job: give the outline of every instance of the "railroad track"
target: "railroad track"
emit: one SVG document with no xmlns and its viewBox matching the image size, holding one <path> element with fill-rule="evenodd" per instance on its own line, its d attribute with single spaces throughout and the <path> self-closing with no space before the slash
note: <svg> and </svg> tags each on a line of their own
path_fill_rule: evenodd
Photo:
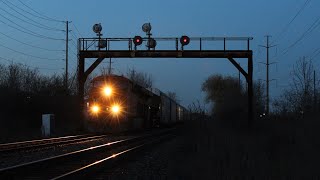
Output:
<svg viewBox="0 0 320 180">
<path fill-rule="evenodd" d="M 10 143 L 0 144 L 0 153 L 13 152 L 19 151 L 22 150 L 35 149 L 40 148 L 53 146 L 77 142 L 87 141 L 106 137 L 108 135 L 76 135 L 74 136 L 69 136 L 53 138 L 35 140 L 27 141 L 16 142 Z"/>
<path fill-rule="evenodd" d="M 173 129 L 160 132 L 137 136 L 129 138 L 111 142 L 72 152 L 60 155 L 39 160 L 18 165 L 1 169 L 0 170 L 0 179 L 77 179 L 84 178 L 101 167 L 112 166 L 113 162 L 128 156 L 134 152 L 141 149 L 146 146 L 173 136 Z"/>
</svg>

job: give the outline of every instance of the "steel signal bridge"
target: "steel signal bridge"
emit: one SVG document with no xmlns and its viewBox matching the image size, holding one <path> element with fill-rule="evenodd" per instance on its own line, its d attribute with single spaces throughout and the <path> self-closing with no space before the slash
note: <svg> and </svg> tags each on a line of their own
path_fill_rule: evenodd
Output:
<svg viewBox="0 0 320 180">
<path fill-rule="evenodd" d="M 190 37 L 187 45 L 180 43 L 180 38 L 152 38 L 153 44 L 155 40 L 156 47 L 152 48 L 144 46 L 144 44 L 149 44 L 151 39 L 148 37 L 146 38 L 141 38 L 144 43 L 139 42 L 138 46 L 134 41 L 134 38 L 80 38 L 78 41 L 78 91 L 82 109 L 84 106 L 84 102 L 83 98 L 84 94 L 84 85 L 88 75 L 106 58 L 223 58 L 227 59 L 242 73 L 246 80 L 248 89 L 248 120 L 249 126 L 252 124 L 253 118 L 253 53 L 250 49 L 250 41 L 254 38 L 250 37 Z M 246 72 L 235 60 L 235 58 L 246 59 L 248 60 L 248 68 Z M 85 58 L 97 58 L 89 67 L 85 69 Z"/>
</svg>

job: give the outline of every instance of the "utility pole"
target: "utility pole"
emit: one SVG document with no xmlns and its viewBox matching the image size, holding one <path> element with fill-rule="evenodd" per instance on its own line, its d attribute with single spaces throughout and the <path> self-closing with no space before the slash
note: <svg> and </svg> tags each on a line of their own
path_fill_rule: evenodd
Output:
<svg viewBox="0 0 320 180">
<path fill-rule="evenodd" d="M 112 59 L 110 56 L 109 62 L 108 75 L 110 75 L 112 71 Z M 107 48 L 109 52 L 110 49 L 110 43 L 107 43 Z"/>
<path fill-rule="evenodd" d="M 314 92 L 313 91 L 314 94 L 314 112 L 318 111 L 317 110 L 317 103 L 316 88 L 316 72 L 314 69 L 314 76 L 313 81 L 314 79 L 313 86 L 314 90 L 313 88 Z"/>
<path fill-rule="evenodd" d="M 68 45 L 69 37 L 68 39 L 69 35 L 69 29 L 68 27 L 69 21 L 66 21 L 66 55 L 65 60 L 66 60 L 65 75 L 65 83 L 66 93 L 68 90 Z"/>
<path fill-rule="evenodd" d="M 269 115 L 269 99 L 270 101 L 269 94 L 269 81 L 270 83 L 269 76 L 269 65 L 273 64 L 271 63 L 269 63 L 269 48 L 271 48 L 275 46 L 276 45 L 270 46 L 269 41 L 269 37 L 272 37 L 268 35 L 264 36 L 267 38 L 267 42 L 266 46 L 264 46 L 260 45 L 260 46 L 265 47 L 267 52 L 266 53 L 266 64 L 265 62 L 266 68 L 266 115 Z"/>
<path fill-rule="evenodd" d="M 110 57 L 109 62 L 108 75 L 112 74 L 111 73 L 112 67 L 111 68 L 112 62 Z"/>
</svg>

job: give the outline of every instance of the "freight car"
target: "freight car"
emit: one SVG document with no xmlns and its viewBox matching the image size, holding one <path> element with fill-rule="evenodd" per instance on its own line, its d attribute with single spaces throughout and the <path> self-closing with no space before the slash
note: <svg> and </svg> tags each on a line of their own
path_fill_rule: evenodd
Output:
<svg viewBox="0 0 320 180">
<path fill-rule="evenodd" d="M 99 132 L 115 132 L 149 128 L 163 126 L 171 126 L 188 118 L 189 114 L 187 110 L 165 94 L 159 90 L 154 88 L 145 88 L 123 76 L 113 75 L 108 75 L 106 76 L 99 76 L 91 80 L 88 95 L 85 99 L 86 106 L 85 110 L 86 126 L 90 131 Z"/>
</svg>

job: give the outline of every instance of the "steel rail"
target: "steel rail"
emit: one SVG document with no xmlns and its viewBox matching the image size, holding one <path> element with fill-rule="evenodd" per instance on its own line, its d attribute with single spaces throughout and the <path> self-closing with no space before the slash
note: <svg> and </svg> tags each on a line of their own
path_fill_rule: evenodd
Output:
<svg viewBox="0 0 320 180">
<path fill-rule="evenodd" d="M 24 179 L 28 177 L 46 177 L 45 179 L 56 177 L 58 173 L 58 175 L 65 174 L 68 168 L 70 169 L 74 169 L 74 163 L 76 163 L 76 166 L 82 165 L 83 161 L 87 163 L 89 161 L 96 161 L 91 159 L 96 157 L 98 155 L 104 155 L 108 152 L 127 145 L 131 145 L 141 141 L 147 140 L 153 137 L 158 137 L 163 134 L 167 134 L 169 132 L 168 130 L 150 134 L 137 136 L 107 143 L 75 151 L 59 155 L 38 160 L 17 165 L 0 169 L 0 179 Z"/>
<path fill-rule="evenodd" d="M 58 138 L 53 138 L 40 140 L 26 141 L 14 143 L 0 144 L 0 151 L 1 153 L 6 152 L 12 152 L 20 150 L 25 150 L 29 149 L 38 148 L 63 144 L 75 142 L 90 140 L 95 139 L 103 138 L 107 136 L 108 135 L 90 136 L 84 135 L 80 135 L 78 136 L 70 136 Z"/>
</svg>

